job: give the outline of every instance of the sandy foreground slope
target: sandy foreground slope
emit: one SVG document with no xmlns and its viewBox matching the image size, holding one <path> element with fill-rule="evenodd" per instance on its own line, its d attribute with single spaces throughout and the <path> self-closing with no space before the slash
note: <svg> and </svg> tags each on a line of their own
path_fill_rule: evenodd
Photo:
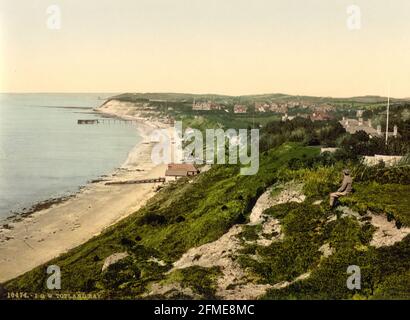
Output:
<svg viewBox="0 0 410 320">
<path fill-rule="evenodd" d="M 154 195 L 157 184 L 105 185 L 105 181 L 88 185 L 80 192 L 73 197 L 48 209 L 36 212 L 20 221 L 16 222 L 8 222 L 10 228 L 4 228 L 0 223 L 0 283 L 22 274 L 83 243 L 98 234 L 111 225 L 134 212 L 144 205 L 150 197 Z M 116 181 L 164 177 L 166 165 L 153 165 L 151 159 L 151 152 L 153 145 L 149 141 L 149 134 L 158 125 L 144 121 L 144 125 L 140 129 L 145 140 L 136 146 L 130 153 L 126 163 L 105 179 L 109 181 Z M 114 114 L 116 110 L 110 110 L 110 115 Z"/>
</svg>

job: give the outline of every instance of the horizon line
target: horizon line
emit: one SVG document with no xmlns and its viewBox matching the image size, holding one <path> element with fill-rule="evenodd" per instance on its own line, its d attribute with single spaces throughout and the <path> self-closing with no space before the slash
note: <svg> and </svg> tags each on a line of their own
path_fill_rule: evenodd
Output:
<svg viewBox="0 0 410 320">
<path fill-rule="evenodd" d="M 320 98 L 343 99 L 348 99 L 370 97 L 389 98 L 389 95 L 384 96 L 376 94 L 368 94 L 349 96 L 323 96 L 319 95 L 297 94 L 291 94 L 278 92 L 262 93 L 251 93 L 235 95 L 234 94 L 218 93 L 209 93 L 188 92 L 166 91 L 149 91 L 145 92 L 131 91 L 124 91 L 120 92 L 116 91 L 101 91 L 103 92 L 95 91 L 51 91 L 47 92 L 41 91 L 17 91 L 15 92 L 0 92 L 0 94 L 128 94 L 165 94 L 206 95 L 224 96 L 231 97 L 261 96 L 266 95 L 279 95 L 301 97 Z M 390 96 L 390 99 L 403 100 L 410 100 L 410 96 L 406 97 L 394 97 Z"/>
</svg>

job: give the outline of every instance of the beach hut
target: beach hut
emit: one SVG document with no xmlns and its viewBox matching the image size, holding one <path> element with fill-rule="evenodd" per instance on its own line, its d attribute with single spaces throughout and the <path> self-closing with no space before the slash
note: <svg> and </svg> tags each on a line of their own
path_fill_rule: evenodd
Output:
<svg viewBox="0 0 410 320">
<path fill-rule="evenodd" d="M 174 164 L 169 164 L 165 174 L 166 177 L 175 177 L 176 180 L 179 177 L 184 177 L 197 175 L 200 171 L 192 164 L 176 164 L 172 163 Z"/>
</svg>

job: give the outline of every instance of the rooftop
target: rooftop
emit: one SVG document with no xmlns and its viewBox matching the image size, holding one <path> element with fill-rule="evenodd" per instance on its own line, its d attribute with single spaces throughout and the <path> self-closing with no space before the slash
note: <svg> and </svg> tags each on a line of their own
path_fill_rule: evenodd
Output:
<svg viewBox="0 0 410 320">
<path fill-rule="evenodd" d="M 199 170 L 192 164 L 169 164 L 165 174 L 167 176 L 188 176 L 195 175 L 199 173 Z"/>
</svg>

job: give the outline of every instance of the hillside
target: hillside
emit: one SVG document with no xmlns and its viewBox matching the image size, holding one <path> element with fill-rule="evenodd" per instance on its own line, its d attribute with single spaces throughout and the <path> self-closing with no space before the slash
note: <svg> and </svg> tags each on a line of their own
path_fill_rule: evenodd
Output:
<svg viewBox="0 0 410 320">
<path fill-rule="evenodd" d="M 261 155 L 260 170 L 256 176 L 240 176 L 238 166 L 215 166 L 196 177 L 171 183 L 160 191 L 143 208 L 88 242 L 48 263 L 58 265 L 62 269 L 63 293 L 92 293 L 101 298 L 141 299 L 148 298 L 297 299 L 410 298 L 408 290 L 410 279 L 410 222 L 408 201 L 403 201 L 409 193 L 410 171 L 408 166 L 397 168 L 363 168 L 359 163 L 325 154 L 319 156 L 319 148 L 298 143 L 279 144 L 270 147 Z M 45 264 L 6 284 L 7 290 L 46 293 L 45 285 L 47 277 Z M 328 210 L 327 194 L 338 187 L 340 170 L 348 165 L 353 172 L 357 190 L 352 196 L 344 198 L 336 210 Z M 346 288 L 346 270 L 349 265 L 362 266 L 362 290 L 350 290 Z M 380 192 L 385 197 L 371 197 L 373 192 Z M 109 260 L 116 262 L 107 267 Z"/>
<path fill-rule="evenodd" d="M 210 93 L 206 94 L 169 93 L 125 93 L 108 98 L 113 99 L 132 102 L 151 101 L 158 102 L 162 101 L 175 102 L 191 102 L 195 99 L 198 100 L 211 100 L 215 102 L 225 103 L 244 102 L 267 102 L 265 101 L 280 102 L 297 101 L 297 100 L 315 103 L 339 103 L 343 102 L 348 103 L 370 104 L 387 103 L 387 97 L 375 96 L 364 96 L 340 98 L 293 95 L 279 93 L 271 94 L 263 94 L 234 96 L 215 94 Z M 391 102 L 399 102 L 406 103 L 410 102 L 410 99 L 391 98 Z"/>
</svg>

